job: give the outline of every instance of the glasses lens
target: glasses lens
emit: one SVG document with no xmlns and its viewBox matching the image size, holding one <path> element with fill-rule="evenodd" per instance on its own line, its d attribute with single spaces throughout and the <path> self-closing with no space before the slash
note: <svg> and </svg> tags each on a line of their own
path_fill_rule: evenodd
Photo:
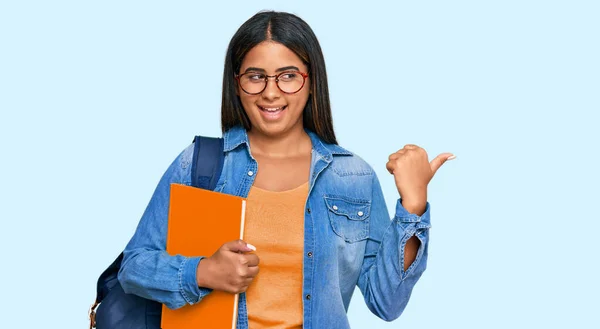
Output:
<svg viewBox="0 0 600 329">
<path fill-rule="evenodd" d="M 293 71 L 284 72 L 278 75 L 278 85 L 280 89 L 284 92 L 289 93 L 294 93 L 299 91 L 303 87 L 304 81 L 304 77 L 298 72 Z"/>
<path fill-rule="evenodd" d="M 304 83 L 304 79 L 303 75 L 295 71 L 287 71 L 280 73 L 277 77 L 277 84 L 280 90 L 286 93 L 295 93 L 302 89 Z M 266 81 L 266 74 L 250 72 L 240 75 L 239 80 L 242 89 L 249 94 L 256 94 L 260 93 L 265 89 Z"/>
<path fill-rule="evenodd" d="M 262 92 L 265 87 L 265 74 L 257 73 L 247 73 L 240 76 L 240 84 L 242 89 L 247 93 L 254 94 Z"/>
</svg>

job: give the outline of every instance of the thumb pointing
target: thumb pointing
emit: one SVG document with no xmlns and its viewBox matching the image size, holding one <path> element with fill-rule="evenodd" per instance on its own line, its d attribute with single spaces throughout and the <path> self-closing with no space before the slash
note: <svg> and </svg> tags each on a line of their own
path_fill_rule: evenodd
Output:
<svg viewBox="0 0 600 329">
<path fill-rule="evenodd" d="M 451 153 L 442 153 L 435 158 L 430 162 L 430 166 L 434 176 L 437 171 L 446 161 L 455 159 L 457 157 Z"/>
</svg>

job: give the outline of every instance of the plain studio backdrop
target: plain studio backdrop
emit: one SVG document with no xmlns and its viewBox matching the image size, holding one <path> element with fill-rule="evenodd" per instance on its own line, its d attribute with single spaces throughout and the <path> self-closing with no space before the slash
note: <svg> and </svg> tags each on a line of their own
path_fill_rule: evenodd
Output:
<svg viewBox="0 0 600 329">
<path fill-rule="evenodd" d="M 159 2 L 155 1 L 2 1 L 0 8 L 0 84 L 1 206 L 3 263 L 0 283 L 2 328 L 86 328 L 88 307 L 94 301 L 96 278 L 127 244 L 164 170 L 196 134 L 220 136 L 220 105 L 223 63 L 227 44 L 239 25 L 262 9 L 289 11 L 307 20 L 318 36 L 326 58 L 335 127 L 340 144 L 370 162 L 380 178 L 390 213 L 398 196 L 393 177 L 384 170 L 388 155 L 411 142 L 426 148 L 431 158 L 444 151 L 454 152 L 458 159 L 444 164 L 429 186 L 432 220 L 429 264 L 402 316 L 389 324 L 370 314 L 357 288 L 348 312 L 352 328 L 598 328 L 598 229 L 598 112 L 600 108 L 600 9 L 597 1 L 513 1 L 325 2 L 249 2 L 220 1 L 209 5 L 194 1 Z"/>
</svg>

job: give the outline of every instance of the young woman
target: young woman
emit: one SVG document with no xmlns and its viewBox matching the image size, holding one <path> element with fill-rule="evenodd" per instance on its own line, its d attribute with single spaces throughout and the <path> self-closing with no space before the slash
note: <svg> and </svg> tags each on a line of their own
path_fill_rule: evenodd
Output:
<svg viewBox="0 0 600 329">
<path fill-rule="evenodd" d="M 413 287 L 425 269 L 430 221 L 426 187 L 436 171 L 452 154 L 441 154 L 429 163 L 427 153 L 418 146 L 408 145 L 390 155 L 387 169 L 393 175 L 401 198 L 397 202 L 395 215 L 390 222 L 379 181 L 372 168 L 359 157 L 337 145 L 332 123 L 324 59 L 317 39 L 309 26 L 297 16 L 278 12 L 261 12 L 252 17 L 240 27 L 230 42 L 225 61 L 222 104 L 225 161 L 216 191 L 244 197 L 248 199 L 245 239 L 227 242 L 213 254 L 195 257 L 169 256 L 165 251 L 170 183 L 191 184 L 190 167 L 193 145 L 186 148 L 169 167 L 158 186 L 125 252 L 119 279 L 125 291 L 158 301 L 172 308 L 198 303 L 214 289 L 240 294 L 237 328 L 349 328 L 346 312 L 356 285 L 360 288 L 369 309 L 380 318 L 389 321 L 398 318 L 408 302 Z M 211 232 L 198 232 L 199 239 Z"/>
</svg>

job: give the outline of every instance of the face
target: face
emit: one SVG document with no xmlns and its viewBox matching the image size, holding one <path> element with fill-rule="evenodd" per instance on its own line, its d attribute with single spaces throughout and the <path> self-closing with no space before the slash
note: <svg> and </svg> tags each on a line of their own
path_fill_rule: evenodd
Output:
<svg viewBox="0 0 600 329">
<path fill-rule="evenodd" d="M 241 88 L 241 80 L 237 86 L 237 92 L 243 107 L 251 122 L 252 126 L 251 132 L 254 134 L 258 133 L 273 137 L 293 131 L 303 129 L 302 113 L 309 97 L 310 89 L 309 78 L 307 77 L 303 87 L 297 92 L 293 94 L 287 94 L 279 89 L 274 78 L 269 78 L 266 87 L 262 92 L 255 95 L 250 95 Z M 286 84 L 291 85 L 290 79 L 294 78 L 302 80 L 301 76 L 295 72 L 307 73 L 308 68 L 296 54 L 281 44 L 270 41 L 265 41 L 252 48 L 243 59 L 239 74 L 250 72 L 252 74 L 246 74 L 245 78 L 255 79 L 254 82 L 245 79 L 246 83 L 259 83 L 259 78 L 265 75 L 273 76 L 283 72 L 290 72 L 280 77 L 280 85 L 286 92 Z M 251 88 L 245 87 L 246 91 Z"/>
</svg>

